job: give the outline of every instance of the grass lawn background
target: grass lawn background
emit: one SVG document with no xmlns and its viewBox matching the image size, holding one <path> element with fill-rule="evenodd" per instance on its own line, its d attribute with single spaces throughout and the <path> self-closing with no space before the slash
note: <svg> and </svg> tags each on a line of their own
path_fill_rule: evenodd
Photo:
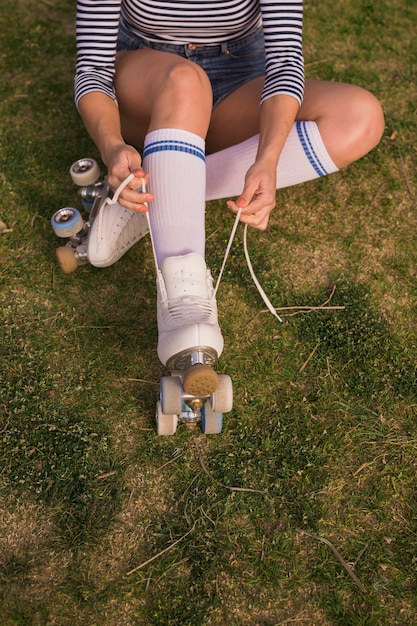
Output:
<svg viewBox="0 0 417 626">
<path fill-rule="evenodd" d="M 337 175 L 278 192 L 276 209 L 267 232 L 249 231 L 248 243 L 253 265 L 262 285 L 284 319 L 282 326 L 265 310 L 246 268 L 239 228 L 218 294 L 218 306 L 226 347 L 217 369 L 232 376 L 235 398 L 233 411 L 225 416 L 223 434 L 209 437 L 180 428 L 174 437 L 157 438 L 154 427 L 154 410 L 163 369 L 156 356 L 155 273 L 149 240 L 140 241 L 120 262 L 103 271 L 88 266 L 67 277 L 60 272 L 53 255 L 59 242 L 50 227 L 50 217 L 59 207 L 80 203 L 67 171 L 80 156 L 99 157 L 74 107 L 72 96 L 75 3 L 68 0 L 0 0 L 1 73 L 0 116 L 0 294 L 1 320 L 0 361 L 0 624 L 7 625 L 188 625 L 192 626 L 363 625 L 417 625 L 416 390 L 417 203 L 416 194 L 416 5 L 408 0 L 305 1 L 305 49 L 307 76 L 367 86 L 381 100 L 386 116 L 386 133 L 374 152 Z M 223 202 L 209 202 L 207 209 L 207 259 L 216 278 L 233 221 Z M 300 313 L 289 307 L 312 306 Z M 325 303 L 333 309 L 313 309 Z"/>
</svg>

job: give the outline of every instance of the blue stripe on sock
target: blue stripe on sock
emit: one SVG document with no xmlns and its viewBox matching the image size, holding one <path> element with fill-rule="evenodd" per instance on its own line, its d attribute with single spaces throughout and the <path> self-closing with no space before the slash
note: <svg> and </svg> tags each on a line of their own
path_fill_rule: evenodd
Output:
<svg viewBox="0 0 417 626">
<path fill-rule="evenodd" d="M 315 171 L 320 177 L 328 174 L 324 166 L 321 162 L 315 151 L 310 138 L 307 131 L 305 122 L 297 122 L 296 127 L 298 135 L 300 142 L 309 161 Z"/>
<path fill-rule="evenodd" d="M 148 156 L 153 153 L 165 151 L 177 151 L 187 153 L 202 159 L 205 162 L 205 154 L 203 150 L 197 146 L 186 142 L 174 140 L 161 140 L 148 144 L 144 149 L 143 157 Z"/>
</svg>

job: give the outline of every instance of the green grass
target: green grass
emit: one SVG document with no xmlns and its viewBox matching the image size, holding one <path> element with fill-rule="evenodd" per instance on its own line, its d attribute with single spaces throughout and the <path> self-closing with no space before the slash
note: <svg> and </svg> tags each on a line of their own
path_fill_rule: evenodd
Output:
<svg viewBox="0 0 417 626">
<path fill-rule="evenodd" d="M 417 226 L 415 126 L 417 98 L 415 24 L 417 9 L 410 1 L 306 1 L 305 42 L 307 73 L 312 77 L 353 82 L 370 89 L 381 99 L 386 115 L 386 132 L 378 148 L 350 168 L 326 179 L 279 192 L 277 208 L 266 233 L 249 232 L 250 257 L 263 286 L 284 319 L 282 326 L 265 311 L 245 265 L 239 228 L 217 298 L 226 347 L 217 369 L 232 376 L 235 398 L 233 411 L 226 415 L 222 435 L 209 437 L 181 428 L 174 437 L 157 438 L 154 428 L 154 410 L 162 368 L 156 356 L 155 275 L 149 241 L 142 241 L 116 265 L 103 271 L 86 266 L 70 277 L 61 274 L 55 260 L 56 239 L 49 218 L 59 207 L 78 203 L 68 172 L 70 164 L 82 156 L 98 157 L 73 105 L 74 3 L 67 0 L 0 0 L 1 73 L 0 92 L 0 217 L 9 230 L 0 234 L 0 296 L 1 318 L 0 365 L 0 623 L 5 626 L 141 626 L 266 626 L 291 625 L 384 626 L 417 624 L 417 526 L 415 477 L 417 400 L 416 383 Z M 212 202 L 207 213 L 207 257 L 216 277 L 233 221 L 221 202 Z M 360 584 L 346 571 L 341 559 L 353 568 Z M 301 314 L 287 307 L 312 306 Z M 334 309 L 314 309 L 326 302 Z"/>
</svg>

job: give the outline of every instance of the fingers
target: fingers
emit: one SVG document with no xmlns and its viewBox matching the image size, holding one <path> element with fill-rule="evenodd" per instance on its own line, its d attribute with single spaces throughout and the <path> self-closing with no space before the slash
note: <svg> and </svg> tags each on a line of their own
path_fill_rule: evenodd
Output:
<svg viewBox="0 0 417 626">
<path fill-rule="evenodd" d="M 244 188 L 239 198 L 235 201 L 231 200 L 227 202 L 228 207 L 236 214 L 241 209 L 240 221 L 260 230 L 266 230 L 271 211 L 274 209 L 276 201 L 276 168 L 265 167 L 256 162 L 248 171 L 246 175 Z"/>
<path fill-rule="evenodd" d="M 154 198 L 153 194 L 146 191 L 142 191 L 143 187 L 143 182 L 147 183 L 148 178 L 141 170 L 135 172 L 135 176 L 122 191 L 119 197 L 119 203 L 131 210 L 141 212 L 145 212 L 148 210 L 147 203 L 152 201 Z"/>
<path fill-rule="evenodd" d="M 138 212 L 146 212 L 148 209 L 148 202 L 153 201 L 153 196 L 150 194 L 140 194 L 134 191 L 130 192 L 122 193 L 119 197 L 118 201 L 121 205 L 130 210 Z"/>
<path fill-rule="evenodd" d="M 240 221 L 245 224 L 247 224 L 259 230 L 266 230 L 269 219 L 270 211 L 265 211 L 254 213 L 248 213 L 243 210 L 240 216 Z M 236 214 L 240 209 L 236 202 L 232 201 L 227 201 L 227 205 L 232 212 Z"/>
<path fill-rule="evenodd" d="M 227 205 L 236 215 L 239 210 L 241 211 L 240 221 L 260 230 L 266 230 L 268 223 L 270 214 L 275 206 L 275 192 L 273 198 L 266 199 L 264 194 L 255 195 L 252 201 L 248 202 L 246 197 L 240 196 L 237 201 L 228 200 Z"/>
<path fill-rule="evenodd" d="M 148 210 L 147 203 L 152 201 L 154 198 L 153 194 L 146 191 L 142 191 L 144 181 L 146 182 L 148 177 L 141 171 L 137 171 L 134 176 L 122 190 L 118 198 L 118 203 L 130 210 L 141 212 L 145 212 Z M 123 183 L 123 179 L 119 184 L 119 185 Z M 112 186 L 109 178 L 109 184 Z M 114 176 L 111 180 L 115 180 Z"/>
<path fill-rule="evenodd" d="M 153 200 L 154 196 L 145 190 L 149 177 L 143 170 L 139 153 L 132 146 L 124 145 L 121 149 L 115 152 L 112 156 L 112 162 L 109 166 L 108 176 L 107 179 L 110 186 L 114 191 L 124 182 L 129 175 L 134 174 L 134 176 L 122 190 L 118 198 L 118 202 L 127 209 L 140 212 L 145 212 L 148 210 L 147 203 Z"/>
</svg>

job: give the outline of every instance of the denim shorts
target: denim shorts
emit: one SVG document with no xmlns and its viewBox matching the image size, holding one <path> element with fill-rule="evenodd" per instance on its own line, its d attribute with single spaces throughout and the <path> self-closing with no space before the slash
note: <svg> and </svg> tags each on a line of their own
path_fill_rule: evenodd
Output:
<svg viewBox="0 0 417 626">
<path fill-rule="evenodd" d="M 155 43 L 139 37 L 133 34 L 126 23 L 122 20 L 120 26 L 117 47 L 117 51 L 129 51 L 147 48 L 173 53 L 196 63 L 205 71 L 210 80 L 213 93 L 213 109 L 223 100 L 234 91 L 251 80 L 265 75 L 265 56 L 263 32 L 260 28 L 240 39 L 234 39 L 214 45 L 203 45 L 191 43 L 185 44 L 170 44 L 161 42 Z"/>
</svg>

